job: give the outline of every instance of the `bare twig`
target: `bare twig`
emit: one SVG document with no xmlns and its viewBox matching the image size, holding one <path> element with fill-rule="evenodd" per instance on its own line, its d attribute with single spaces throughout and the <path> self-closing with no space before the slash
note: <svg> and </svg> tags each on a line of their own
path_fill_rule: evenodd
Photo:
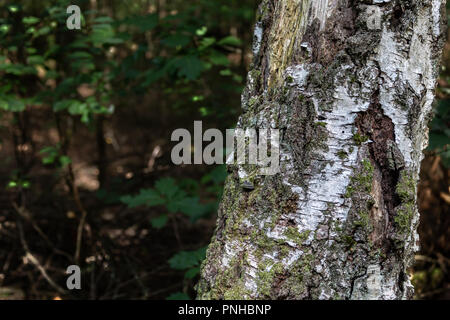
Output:
<svg viewBox="0 0 450 320">
<path fill-rule="evenodd" d="M 77 230 L 76 247 L 74 257 L 75 263 L 79 264 L 83 233 L 83 231 L 86 221 L 87 213 L 81 201 L 79 194 L 78 188 L 75 182 L 75 177 L 73 167 L 70 162 L 67 167 L 68 169 L 67 179 L 66 180 L 69 188 L 72 192 L 73 197 L 76 205 L 81 214 L 80 221 Z M 70 143 L 71 138 L 71 134 L 67 130 L 63 130 L 60 117 L 55 113 L 56 126 L 57 126 L 59 138 L 61 142 L 61 148 L 64 155 L 68 157 L 68 150 Z"/>
<path fill-rule="evenodd" d="M 48 274 L 46 270 L 39 261 L 30 251 L 25 238 L 22 224 L 19 218 L 17 222 L 20 238 L 23 248 L 26 254 L 25 256 L 27 260 L 31 262 L 39 271 L 41 274 L 49 284 L 51 286 L 59 293 L 64 295 L 68 292 L 65 290 L 56 283 Z"/>
<path fill-rule="evenodd" d="M 79 264 L 80 255 L 82 242 L 83 232 L 86 222 L 87 212 L 84 207 L 81 201 L 78 188 L 75 182 L 75 177 L 73 169 L 72 164 L 69 164 L 68 167 L 69 172 L 68 174 L 70 186 L 72 190 L 72 194 L 76 205 L 78 210 L 81 212 L 81 216 L 79 224 L 77 229 L 76 248 L 74 256 L 75 264 Z"/>
<path fill-rule="evenodd" d="M 172 290 L 180 286 L 180 284 L 178 283 L 173 285 L 172 285 L 162 289 L 154 291 L 149 294 L 147 298 L 155 296 Z"/>
<path fill-rule="evenodd" d="M 438 262 L 436 260 L 431 258 L 427 256 L 421 255 L 415 255 L 415 259 L 416 261 L 420 261 L 434 263 Z"/>
<path fill-rule="evenodd" d="M 82 243 L 83 231 L 86 221 L 87 213 L 82 204 L 79 196 L 78 189 L 75 185 L 76 184 L 72 181 L 73 182 L 72 186 L 74 199 L 76 204 L 78 208 L 81 213 L 81 216 L 77 231 L 76 249 L 74 258 L 77 264 L 79 263 L 80 254 L 81 248 Z"/>
<path fill-rule="evenodd" d="M 52 249 L 55 253 L 64 256 L 70 260 L 68 261 L 72 261 L 72 257 L 67 253 L 57 248 L 54 244 L 42 230 L 37 224 L 32 217 L 31 213 L 24 207 L 20 207 L 15 203 L 13 201 L 12 205 L 14 209 L 15 209 L 19 216 L 23 218 L 30 223 L 35 230 L 41 237 Z"/>
<path fill-rule="evenodd" d="M 442 288 L 427 292 L 420 294 L 418 294 L 418 298 L 423 299 L 429 297 L 431 297 L 435 295 L 441 294 L 450 290 L 450 286 L 446 285 L 448 286 L 446 286 Z"/>
<path fill-rule="evenodd" d="M 178 229 L 178 225 L 176 220 L 176 216 L 174 215 L 169 215 L 170 218 L 172 222 L 172 227 L 173 225 L 174 232 L 178 245 L 180 249 L 183 249 L 181 238 Z"/>
</svg>

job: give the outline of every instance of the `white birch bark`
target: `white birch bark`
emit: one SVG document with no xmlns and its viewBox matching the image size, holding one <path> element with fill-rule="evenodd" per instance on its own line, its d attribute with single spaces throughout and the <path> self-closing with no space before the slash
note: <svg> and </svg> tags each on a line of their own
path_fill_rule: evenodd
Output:
<svg viewBox="0 0 450 320">
<path fill-rule="evenodd" d="M 217 228 L 203 265 L 198 290 L 198 299 L 407 299 L 412 297 L 413 291 L 408 274 L 414 253 L 418 249 L 416 191 L 423 149 L 427 146 L 428 136 L 427 125 L 430 118 L 443 41 L 445 0 L 263 0 L 260 6 L 254 34 L 254 59 L 242 100 L 243 113 L 238 123 L 238 128 L 276 128 L 281 130 L 281 172 L 274 176 L 257 176 L 252 166 L 231 166 L 219 212 Z M 254 190 L 243 189 L 242 184 L 249 181 L 255 186 Z"/>
</svg>

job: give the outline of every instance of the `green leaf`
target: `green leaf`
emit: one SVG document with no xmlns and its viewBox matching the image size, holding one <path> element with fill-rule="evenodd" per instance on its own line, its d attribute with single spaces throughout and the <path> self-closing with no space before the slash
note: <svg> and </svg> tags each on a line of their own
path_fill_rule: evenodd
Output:
<svg viewBox="0 0 450 320">
<path fill-rule="evenodd" d="M 432 150 L 436 150 L 444 148 L 445 146 L 450 144 L 450 137 L 443 133 L 437 133 L 433 132 L 431 133 L 430 134 L 430 142 L 429 149 Z"/>
<path fill-rule="evenodd" d="M 187 279 L 192 279 L 199 274 L 200 270 L 200 268 L 199 267 L 195 267 L 190 269 L 186 272 L 184 277 Z"/>
<path fill-rule="evenodd" d="M 158 18 L 157 14 L 147 14 L 149 15 L 131 17 L 124 20 L 123 21 L 124 24 L 133 25 L 139 28 L 143 32 L 151 30 L 156 27 L 158 22 Z"/>
<path fill-rule="evenodd" d="M 94 23 L 103 24 L 109 24 L 115 21 L 110 17 L 108 16 L 101 16 L 103 17 L 98 17 L 94 19 Z"/>
<path fill-rule="evenodd" d="M 162 215 L 158 217 L 150 220 L 152 227 L 157 229 L 161 229 L 166 226 L 166 225 L 168 221 L 168 215 Z"/>
<path fill-rule="evenodd" d="M 68 109 L 71 104 L 72 104 L 74 100 L 60 100 L 62 101 L 57 101 L 53 106 L 53 111 L 56 112 L 57 112 Z"/>
<path fill-rule="evenodd" d="M 26 107 L 25 100 L 12 96 L 0 96 L 0 109 L 2 109 L 6 111 L 16 112 L 20 112 L 24 110 L 25 110 Z"/>
<path fill-rule="evenodd" d="M 436 111 L 438 116 L 442 118 L 446 118 L 450 116 L 450 99 L 442 99 L 444 100 L 439 100 Z"/>
<path fill-rule="evenodd" d="M 215 184 L 221 184 L 225 181 L 228 174 L 227 170 L 225 165 L 221 165 L 219 166 L 218 166 L 209 173 L 206 175 L 202 177 L 201 182 L 203 184 L 205 184 L 211 181 Z"/>
<path fill-rule="evenodd" d="M 8 185 L 7 186 L 8 188 L 12 188 L 17 187 L 17 182 L 15 181 L 9 181 Z"/>
<path fill-rule="evenodd" d="M 161 197 L 159 193 L 152 189 L 141 189 L 139 194 L 135 196 L 124 196 L 120 198 L 121 202 L 128 205 L 128 207 L 133 208 L 144 205 L 149 206 L 149 207 L 164 204 L 165 201 Z"/>
<path fill-rule="evenodd" d="M 120 197 L 117 192 L 106 190 L 102 188 L 99 188 L 96 193 L 96 197 L 100 200 L 105 204 L 110 205 L 115 205 L 120 203 Z"/>
<path fill-rule="evenodd" d="M 181 292 L 177 292 L 170 295 L 165 299 L 168 300 L 191 300 L 189 296 L 186 294 Z"/>
<path fill-rule="evenodd" d="M 243 77 L 237 74 L 233 74 L 233 80 L 238 83 L 242 83 L 243 81 Z"/>
<path fill-rule="evenodd" d="M 190 43 L 191 39 L 189 36 L 181 34 L 173 34 L 175 35 L 171 35 L 161 40 L 161 43 L 167 46 L 175 48 L 179 47 L 183 47 Z"/>
<path fill-rule="evenodd" d="M 233 36 L 227 36 L 219 41 L 218 44 L 222 46 L 241 46 L 242 43 L 241 40 Z"/>
<path fill-rule="evenodd" d="M 31 185 L 29 181 L 23 181 L 21 184 L 23 188 L 28 189 L 30 186 Z"/>
<path fill-rule="evenodd" d="M 123 41 L 122 39 L 115 36 L 115 32 L 113 28 L 110 24 L 106 23 L 103 23 L 99 24 L 94 24 L 92 32 L 88 39 L 89 40 L 96 46 L 101 46 L 105 44 L 113 45 L 122 43 Z"/>
<path fill-rule="evenodd" d="M 72 161 L 70 157 L 66 156 L 60 156 L 59 159 L 60 165 L 63 167 L 65 167 L 71 163 L 72 163 Z"/>
<path fill-rule="evenodd" d="M 184 191 L 180 190 L 179 190 L 173 198 L 169 199 L 166 200 L 165 203 L 167 210 L 171 213 L 175 213 L 180 211 L 180 202 L 184 200 L 186 196 L 186 194 Z"/>
<path fill-rule="evenodd" d="M 11 74 L 20 76 L 21 75 L 32 74 L 36 74 L 36 71 L 34 67 L 20 64 L 4 64 L 0 65 L 0 70 L 4 71 Z"/>
<path fill-rule="evenodd" d="M 194 80 L 198 78 L 203 70 L 204 70 L 204 66 L 202 61 L 198 58 L 195 56 L 186 56 L 181 58 L 180 58 L 176 61 L 176 65 L 178 68 L 178 75 L 181 77 L 185 77 L 189 80 Z"/>
<path fill-rule="evenodd" d="M 88 105 L 85 103 L 80 102 L 80 101 L 75 100 L 69 105 L 68 112 L 72 115 L 85 115 L 88 110 Z"/>
<path fill-rule="evenodd" d="M 19 10 L 19 6 L 15 5 L 9 5 L 8 8 L 9 11 L 13 13 L 18 12 Z"/>
<path fill-rule="evenodd" d="M 27 59 L 28 64 L 37 65 L 37 64 L 41 64 L 41 65 L 45 63 L 45 59 L 42 56 L 38 55 L 31 55 L 33 56 L 29 56 Z"/>
<path fill-rule="evenodd" d="M 196 180 L 189 178 L 184 178 L 186 179 L 182 179 L 179 183 L 180 188 L 187 191 L 187 192 L 192 194 L 193 192 L 194 194 L 198 193 L 199 187 L 199 182 Z"/>
<path fill-rule="evenodd" d="M 44 27 L 38 30 L 36 34 L 34 35 L 36 36 L 40 36 L 47 35 L 51 30 L 51 28 L 47 26 Z"/>
<path fill-rule="evenodd" d="M 228 66 L 230 63 L 226 55 L 217 51 L 213 51 L 213 52 L 209 58 L 212 64 L 222 66 Z"/>
<path fill-rule="evenodd" d="M 163 70 L 154 70 L 150 69 L 142 74 L 144 76 L 145 80 L 141 85 L 145 87 L 155 82 L 161 78 L 166 74 L 166 70 L 162 69 Z"/>
<path fill-rule="evenodd" d="M 206 255 L 206 246 L 195 251 L 181 251 L 176 254 L 168 261 L 171 268 L 177 270 L 183 270 L 188 269 L 199 266 L 201 262 L 205 259 Z"/>
<path fill-rule="evenodd" d="M 220 75 L 225 76 L 230 76 L 232 75 L 232 71 L 228 69 L 225 69 L 220 71 Z"/>
<path fill-rule="evenodd" d="M 34 24 L 39 22 L 40 20 L 39 18 L 31 16 L 27 17 L 24 17 L 22 20 L 23 23 L 26 24 Z"/>
<path fill-rule="evenodd" d="M 36 32 L 36 28 L 34 26 L 32 26 L 30 27 L 26 30 L 27 35 L 28 34 L 34 34 Z"/>
<path fill-rule="evenodd" d="M 3 24 L 1 25 L 0 26 L 0 31 L 3 33 L 7 33 L 10 29 L 10 25 Z"/>
<path fill-rule="evenodd" d="M 90 54 L 86 52 L 82 51 L 77 51 L 73 53 L 70 53 L 68 56 L 68 58 L 72 60 L 83 59 L 93 59 L 93 56 Z"/>
<path fill-rule="evenodd" d="M 36 53 L 37 51 L 37 49 L 35 48 L 29 47 L 31 48 L 26 48 L 26 52 L 30 55 L 32 55 Z"/>
<path fill-rule="evenodd" d="M 42 163 L 45 165 L 54 163 L 59 154 L 59 149 L 52 146 L 49 147 L 45 147 L 41 149 L 39 153 L 43 155 L 45 155 L 42 159 Z"/>
<path fill-rule="evenodd" d="M 176 207 L 177 206 L 179 211 L 190 217 L 192 222 L 194 222 L 203 216 L 204 216 L 207 211 L 206 206 L 200 203 L 199 204 L 199 199 L 195 197 L 189 198 L 187 198 L 189 197 L 178 200 L 176 203 Z"/>
<path fill-rule="evenodd" d="M 204 100 L 204 96 L 200 95 L 195 95 L 197 96 L 193 96 L 192 99 L 193 102 L 197 102 L 202 101 Z"/>
<path fill-rule="evenodd" d="M 200 107 L 199 110 L 200 114 L 204 117 L 208 116 L 210 113 L 211 112 L 207 109 L 209 108 L 204 107 Z"/>
<path fill-rule="evenodd" d="M 203 38 L 200 44 L 199 49 L 199 50 L 203 50 L 209 47 L 215 43 L 216 41 L 216 39 L 212 37 L 206 37 L 208 38 Z"/>
<path fill-rule="evenodd" d="M 207 33 L 208 29 L 206 26 L 204 26 L 196 30 L 196 35 L 199 36 L 203 36 Z"/>
<path fill-rule="evenodd" d="M 174 197 L 174 196 L 179 190 L 179 189 L 176 185 L 175 180 L 171 178 L 163 178 L 156 181 L 155 185 L 155 189 L 159 191 L 159 193 L 165 196 L 170 199 Z"/>
</svg>

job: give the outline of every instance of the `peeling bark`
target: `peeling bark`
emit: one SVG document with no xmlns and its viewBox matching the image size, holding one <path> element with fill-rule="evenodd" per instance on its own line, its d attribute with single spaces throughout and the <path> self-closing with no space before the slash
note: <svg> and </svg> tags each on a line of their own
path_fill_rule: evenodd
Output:
<svg viewBox="0 0 450 320">
<path fill-rule="evenodd" d="M 445 1 L 441 0 L 263 0 L 259 8 L 253 46 L 254 58 L 242 98 L 243 113 L 238 122 L 238 128 L 276 128 L 281 130 L 281 172 L 274 176 L 256 176 L 253 166 L 231 166 L 218 216 L 217 228 L 202 267 L 201 278 L 197 288 L 199 299 L 410 299 L 414 293 L 407 271 L 418 248 L 416 192 L 422 154 L 428 140 L 427 126 L 431 112 L 443 43 Z M 243 180 L 252 182 L 254 190 L 245 190 L 242 185 Z"/>
</svg>

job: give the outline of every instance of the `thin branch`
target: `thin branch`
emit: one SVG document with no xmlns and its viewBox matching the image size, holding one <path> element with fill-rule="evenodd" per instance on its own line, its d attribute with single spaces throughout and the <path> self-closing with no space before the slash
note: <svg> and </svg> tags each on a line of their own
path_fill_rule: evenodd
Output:
<svg viewBox="0 0 450 320">
<path fill-rule="evenodd" d="M 19 216 L 23 218 L 30 223 L 35 230 L 41 237 L 52 249 L 55 253 L 64 256 L 70 260 L 68 261 L 72 261 L 72 257 L 67 253 L 57 248 L 54 244 L 42 230 L 37 224 L 32 217 L 31 213 L 24 207 L 20 207 L 15 203 L 13 201 L 12 205 L 14 209 L 15 209 Z"/>
<path fill-rule="evenodd" d="M 78 189 L 75 185 L 74 181 L 71 182 L 73 182 L 72 186 L 74 199 L 77 206 L 82 215 L 78 226 L 77 233 L 76 247 L 74 259 L 78 265 L 79 262 L 81 247 L 82 243 L 83 231 L 86 221 L 87 213 L 82 204 L 79 196 Z M 70 170 L 72 170 L 70 164 Z"/>
<path fill-rule="evenodd" d="M 17 219 L 17 224 L 19 232 L 21 242 L 24 250 L 26 254 L 25 256 L 27 260 L 31 262 L 39 271 L 49 284 L 51 286 L 59 293 L 64 295 L 68 294 L 68 292 L 58 285 L 48 274 L 46 270 L 38 260 L 30 251 L 25 238 L 24 233 L 23 227 L 21 222 L 20 219 Z"/>
</svg>

